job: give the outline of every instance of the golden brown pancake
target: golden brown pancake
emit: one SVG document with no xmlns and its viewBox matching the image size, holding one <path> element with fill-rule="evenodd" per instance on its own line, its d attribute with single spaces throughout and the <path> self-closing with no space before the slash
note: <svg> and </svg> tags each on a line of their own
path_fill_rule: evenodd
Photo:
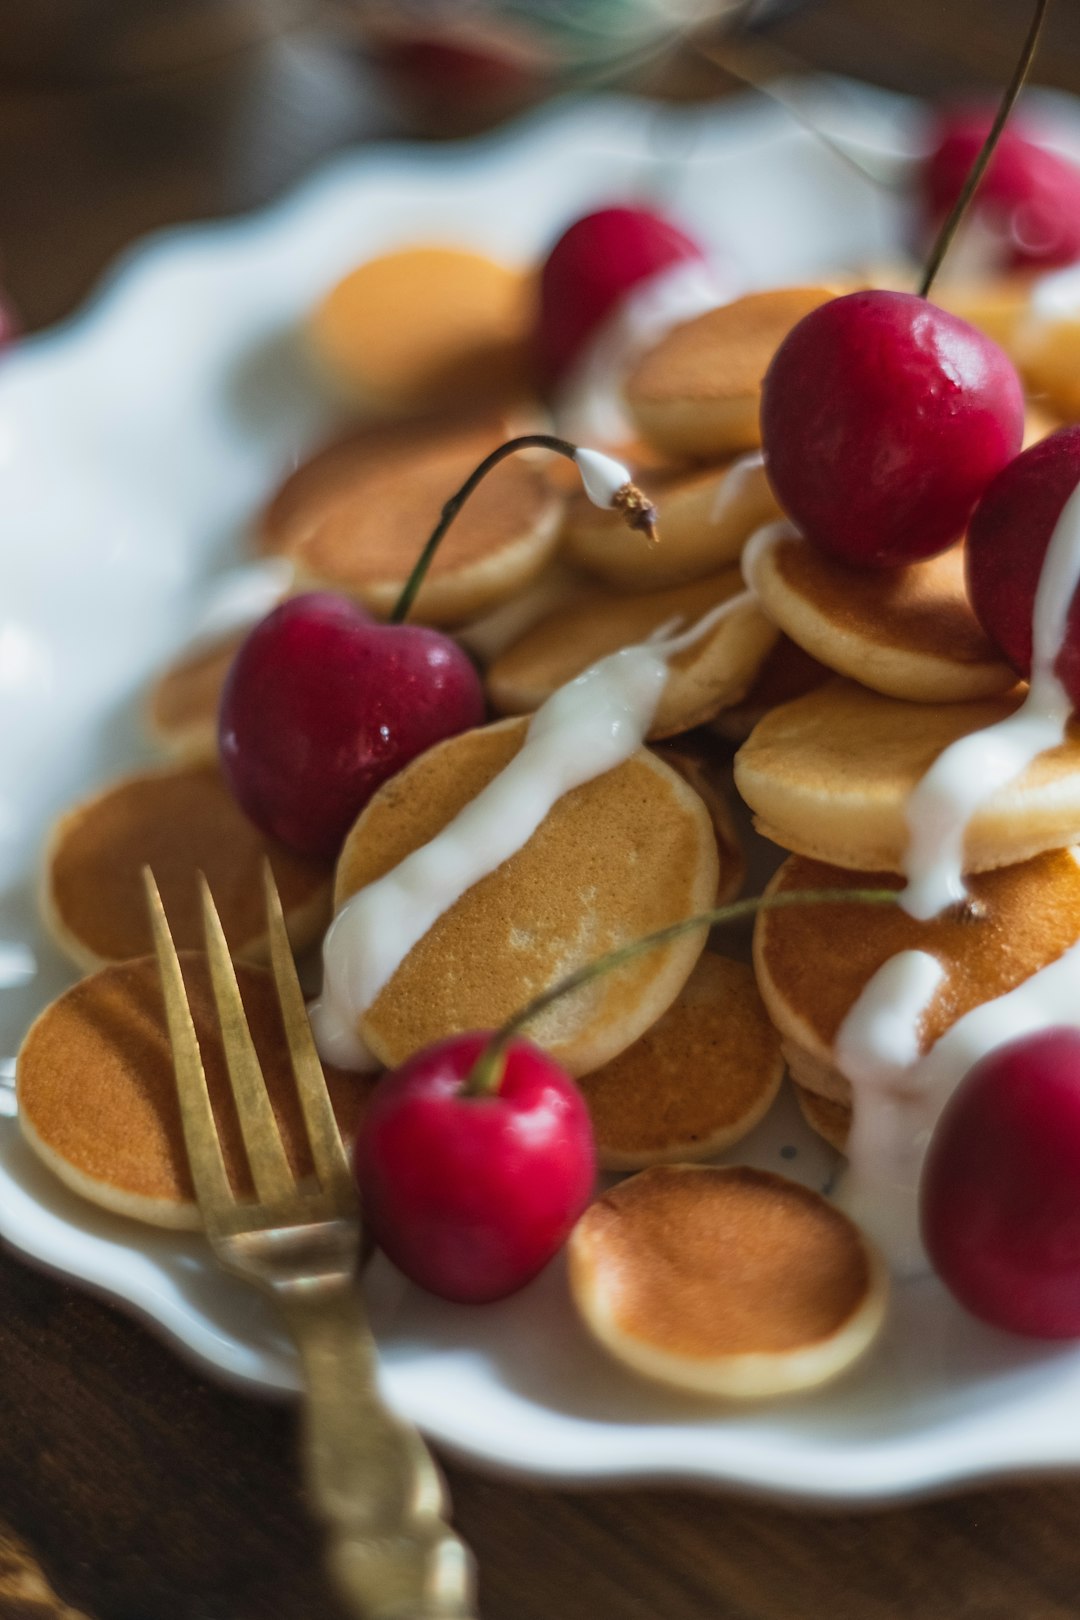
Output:
<svg viewBox="0 0 1080 1620">
<path fill-rule="evenodd" d="M 587 1326 L 605 1348 L 639 1374 L 699 1394 L 743 1399 L 771 1396 L 817 1385 L 839 1374 L 866 1350 L 883 1322 L 887 1293 L 886 1269 L 856 1226 L 820 1195 L 782 1177 L 748 1167 L 655 1166 L 616 1186 L 589 1207 L 573 1232 L 568 1249 L 572 1294 Z"/>
<path fill-rule="evenodd" d="M 752 968 L 706 950 L 671 1008 L 629 1048 L 579 1082 L 591 1115 L 600 1165 L 611 1170 L 629 1170 L 655 1163 L 706 1159 L 741 1140 L 764 1116 L 778 1092 L 784 1069 L 778 1038 L 757 991 Z"/>
<path fill-rule="evenodd" d="M 915 704 L 887 697 L 836 679 L 804 697 L 770 711 L 736 755 L 735 780 L 740 794 L 753 811 L 758 829 L 783 848 L 837 865 L 868 871 L 900 871 L 908 840 L 906 808 L 912 790 L 944 748 L 959 738 L 1005 718 L 1019 706 L 1019 694 L 954 704 Z M 1023 861 L 1043 851 L 1068 847 L 1080 826 L 1080 731 L 1073 723 L 1064 744 L 1039 756 L 1018 779 L 992 796 L 970 819 L 965 846 L 965 870 L 974 872 Z"/>
<path fill-rule="evenodd" d="M 346 397 L 366 410 L 385 415 L 412 414 L 525 392 L 528 374 L 527 340 L 533 325 L 534 285 L 530 276 L 468 250 L 445 246 L 416 246 L 374 257 L 348 274 L 325 295 L 309 316 L 306 337 L 321 371 Z"/>
<path fill-rule="evenodd" d="M 1012 351 L 1028 389 L 1037 397 L 1041 407 L 1065 422 L 1080 420 L 1080 318 L 1063 315 L 1059 318 L 1038 316 L 1032 311 L 1016 328 Z"/>
<path fill-rule="evenodd" d="M 556 556 L 530 584 L 491 611 L 456 630 L 455 637 L 481 665 L 487 665 L 547 616 L 568 606 L 601 599 L 605 593 L 597 581 L 567 564 L 560 556 Z"/>
<path fill-rule="evenodd" d="M 26 1141 L 70 1188 L 111 1211 L 160 1226 L 190 1228 L 200 1225 L 185 1149 L 157 966 L 152 956 L 106 967 L 67 991 L 40 1014 L 24 1039 L 15 1067 L 19 1122 Z M 250 1027 L 291 1168 L 300 1177 L 312 1174 L 312 1163 L 291 1071 L 273 981 L 265 971 L 240 964 L 236 974 Z M 183 952 L 181 963 L 227 1170 L 238 1197 L 254 1196 L 229 1085 L 206 960 L 200 952 Z M 351 1141 L 372 1082 L 326 1067 L 327 1087 L 343 1135 Z"/>
<path fill-rule="evenodd" d="M 614 588 L 629 591 L 661 588 L 706 577 L 737 558 L 746 539 L 761 525 L 780 514 L 760 462 L 738 459 L 713 468 L 682 467 L 651 471 L 630 462 L 632 478 L 646 488 L 660 515 L 660 540 L 653 544 L 641 532 L 629 530 L 618 514 L 597 508 L 584 495 L 576 495 L 567 506 L 562 545 L 568 559 Z"/>
<path fill-rule="evenodd" d="M 698 733 L 655 745 L 659 757 L 676 770 L 699 796 L 707 808 L 715 833 L 720 865 L 719 882 L 714 904 L 722 905 L 739 893 L 745 879 L 746 859 L 739 832 L 732 814 L 729 795 L 734 793 L 730 761 L 721 757 L 705 733 Z"/>
<path fill-rule="evenodd" d="M 710 907 L 719 877 L 713 829 L 703 802 L 672 769 L 644 749 L 621 765 L 562 796 L 524 847 L 462 896 L 411 951 L 360 1023 L 360 1035 L 383 1063 L 396 1064 L 421 1047 L 457 1032 L 496 1027 L 543 989 L 607 950 Z M 527 725 L 517 719 L 463 734 L 426 752 L 380 789 L 354 825 L 340 857 L 335 886 L 336 906 L 434 837 L 518 753 Z M 528 1034 L 575 1074 L 587 1073 L 626 1048 L 666 1010 L 686 981 L 705 943 L 704 929 L 658 949 L 559 1002 L 529 1026 Z"/>
<path fill-rule="evenodd" d="M 1017 332 L 1027 310 L 1031 284 L 1029 276 L 1002 276 L 966 279 L 944 278 L 935 285 L 932 301 L 983 331 L 1010 354 L 1014 356 Z"/>
<path fill-rule="evenodd" d="M 641 641 L 666 624 L 679 620 L 681 628 L 689 627 L 722 602 L 731 602 L 730 610 L 696 644 L 671 657 L 670 674 L 649 733 L 652 739 L 678 734 L 702 723 L 746 693 L 776 638 L 777 632 L 744 590 L 739 570 L 730 568 L 707 579 L 661 591 L 591 599 L 549 615 L 493 661 L 487 672 L 487 694 L 496 711 L 506 714 L 532 713 L 559 687 L 608 654 Z"/>
<path fill-rule="evenodd" d="M 46 922 L 66 954 L 85 970 L 145 954 L 152 946 L 142 874 L 144 864 L 153 869 L 178 948 L 201 948 L 203 937 L 197 872 L 206 874 L 232 954 L 258 960 L 267 952 L 262 879 L 262 863 L 269 858 L 281 897 L 290 939 L 297 952 L 317 940 L 329 918 L 331 869 L 327 862 L 293 853 L 263 836 L 239 809 L 213 764 L 192 762 L 126 776 L 66 812 L 53 827 L 46 852 L 43 907 Z"/>
<path fill-rule="evenodd" d="M 154 683 L 148 695 L 146 710 L 147 729 L 155 742 L 172 756 L 181 759 L 210 759 L 217 755 L 217 725 L 222 687 L 237 652 L 249 632 L 249 627 L 197 647 L 182 655 L 166 668 Z"/>
<path fill-rule="evenodd" d="M 801 318 L 834 295 L 822 287 L 793 287 L 750 294 L 674 327 L 633 367 L 624 386 L 626 401 L 637 429 L 647 441 L 674 457 L 714 459 L 756 447 L 760 443 L 759 410 L 762 379 L 780 342 Z"/>
<path fill-rule="evenodd" d="M 434 422 L 366 428 L 316 454 L 288 477 L 263 514 L 257 541 L 262 549 L 287 556 L 297 569 L 297 588 L 325 587 L 349 593 L 380 617 L 389 615 L 446 502 L 483 458 L 517 429 L 507 418 L 493 416 L 481 422 Z M 456 626 L 486 613 L 525 587 L 539 574 L 555 550 L 563 503 L 540 461 L 515 454 L 485 478 L 454 521 L 437 552 L 414 605 L 412 618 L 431 624 Z"/>
<path fill-rule="evenodd" d="M 752 686 L 740 702 L 720 711 L 711 724 L 711 729 L 725 740 L 741 743 L 748 737 L 756 724 L 772 709 L 817 688 L 831 678 L 832 672 L 782 633 L 764 662 Z"/>
<path fill-rule="evenodd" d="M 1016 684 L 1016 674 L 1002 659 L 979 625 L 967 597 L 963 546 L 910 566 L 886 570 L 859 569 L 827 554 L 788 526 L 774 526 L 757 534 L 748 547 L 743 564 L 744 576 L 770 618 L 793 640 L 828 667 L 886 695 L 922 702 L 952 702 L 1006 692 Z"/>
<path fill-rule="evenodd" d="M 793 1088 L 800 1111 L 805 1122 L 832 1147 L 841 1153 L 845 1153 L 851 1126 L 852 1112 L 851 1106 L 836 1102 L 793 1082 Z"/>
<path fill-rule="evenodd" d="M 755 925 L 754 966 L 765 1005 L 780 1034 L 792 1075 L 801 1086 L 842 1105 L 850 1104 L 850 1084 L 836 1066 L 835 1042 L 844 1020 L 874 973 L 898 952 L 916 948 L 939 959 L 946 974 L 920 1025 L 921 1046 L 924 1052 L 960 1017 L 985 1002 L 1004 995 L 1059 956 L 1080 937 L 1080 867 L 1072 850 L 1045 853 L 1027 862 L 971 876 L 968 887 L 978 909 L 974 919 L 951 913 L 920 923 L 898 907 L 828 904 L 760 911 Z M 856 873 L 794 855 L 784 863 L 768 888 L 770 893 L 822 888 L 899 887 L 899 879 L 887 873 Z"/>
</svg>

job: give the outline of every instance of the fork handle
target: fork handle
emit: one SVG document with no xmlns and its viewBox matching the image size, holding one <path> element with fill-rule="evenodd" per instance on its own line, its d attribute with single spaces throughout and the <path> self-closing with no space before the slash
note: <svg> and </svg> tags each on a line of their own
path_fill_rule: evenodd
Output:
<svg viewBox="0 0 1080 1620">
<path fill-rule="evenodd" d="M 330 1566 L 341 1593 L 365 1620 L 474 1620 L 474 1568 L 472 1555 L 447 1522 L 448 1499 L 441 1473 L 419 1433 L 388 1412 L 378 1390 L 374 1345 L 357 1289 L 352 1284 L 321 1293 L 278 1297 L 299 1349 L 306 1389 L 303 1439 L 307 1486 L 313 1509 L 329 1528 Z"/>
</svg>

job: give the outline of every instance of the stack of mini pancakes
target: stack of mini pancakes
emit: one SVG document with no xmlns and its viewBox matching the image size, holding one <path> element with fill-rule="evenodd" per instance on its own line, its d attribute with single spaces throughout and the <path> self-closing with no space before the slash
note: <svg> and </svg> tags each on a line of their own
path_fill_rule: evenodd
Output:
<svg viewBox="0 0 1080 1620">
<path fill-rule="evenodd" d="M 58 941 L 88 978 L 40 1016 L 19 1057 L 20 1118 L 29 1143 L 77 1190 L 110 1208 L 167 1225 L 195 1224 L 142 897 L 141 867 L 153 867 L 185 966 L 200 1035 L 213 1053 L 195 874 L 207 873 L 233 953 L 256 965 L 265 950 L 259 866 L 270 857 L 297 952 L 319 942 L 332 910 L 438 832 L 519 749 L 531 711 L 592 662 L 677 620 L 690 625 L 723 604 L 708 633 L 675 657 L 647 750 L 565 796 L 520 852 L 464 895 L 413 949 L 362 1020 L 363 1040 L 386 1065 L 453 1030 L 494 1026 L 553 980 L 607 949 L 735 894 L 746 865 L 729 809 L 731 740 L 743 741 L 733 778 L 766 836 L 789 852 L 777 886 L 841 886 L 899 870 L 905 796 L 943 744 L 1009 710 L 1016 681 L 981 635 L 964 595 L 961 551 L 886 576 L 856 573 L 815 553 L 783 523 L 757 452 L 760 379 L 785 332 L 832 292 L 812 286 L 749 295 L 672 329 L 624 379 L 636 440 L 614 448 L 661 509 L 657 546 L 589 503 L 545 456 L 503 462 L 456 519 L 419 595 L 413 617 L 456 633 L 482 667 L 495 722 L 435 747 L 379 790 L 350 833 L 335 869 L 272 845 L 236 809 L 216 768 L 216 705 L 241 632 L 198 646 L 164 671 L 148 698 L 148 727 L 166 762 L 110 785 L 62 816 L 48 842 L 43 909 Z M 1080 803 L 1073 744 L 1029 772 L 1018 806 L 988 808 L 971 829 L 974 888 L 994 926 L 977 930 L 837 907 L 769 914 L 757 930 L 756 971 L 709 951 L 704 932 L 671 943 L 561 1004 L 532 1033 L 582 1080 L 606 1168 L 645 1171 L 593 1205 L 572 1243 L 571 1281 L 582 1312 L 599 1339 L 634 1368 L 692 1389 L 737 1395 L 770 1393 L 831 1377 L 866 1346 L 883 1316 L 881 1264 L 846 1217 L 781 1178 L 695 1165 L 734 1144 L 764 1116 L 782 1080 L 781 1040 L 810 1122 L 840 1146 L 850 1098 L 831 1045 L 844 1014 L 878 964 L 915 940 L 940 955 L 950 974 L 923 1031 L 927 1043 L 966 1008 L 1024 978 L 1080 932 L 1080 871 L 1063 849 Z M 320 304 L 307 333 L 321 372 L 366 413 L 363 422 L 292 471 L 254 523 L 254 551 L 291 565 L 294 587 L 341 590 L 379 617 L 389 613 L 444 502 L 495 443 L 542 421 L 526 379 L 531 276 L 454 249 L 414 249 L 363 265 Z M 241 977 L 291 1151 L 304 1152 L 280 1075 L 266 974 L 250 964 Z M 347 1133 L 363 1110 L 364 1084 L 330 1073 L 334 1102 Z M 229 1114 L 220 1062 L 211 1057 L 215 1106 Z"/>
</svg>

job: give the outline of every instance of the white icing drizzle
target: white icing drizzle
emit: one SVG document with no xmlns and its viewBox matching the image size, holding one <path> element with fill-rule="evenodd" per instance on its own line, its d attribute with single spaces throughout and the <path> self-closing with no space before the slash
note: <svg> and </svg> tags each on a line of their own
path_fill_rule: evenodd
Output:
<svg viewBox="0 0 1080 1620">
<path fill-rule="evenodd" d="M 758 560 L 763 553 L 770 551 L 787 539 L 797 539 L 801 537 L 799 529 L 786 518 L 779 518 L 764 524 L 751 535 L 743 547 L 740 562 L 743 578 L 748 590 L 753 593 L 752 577 Z"/>
<path fill-rule="evenodd" d="M 764 463 L 764 456 L 760 450 L 743 454 L 731 463 L 718 486 L 708 520 L 714 527 L 729 517 L 733 507 L 744 497 L 748 483 L 757 476 Z"/>
<path fill-rule="evenodd" d="M 842 1027 L 836 1043 L 837 1056 L 852 1064 L 854 1112 L 850 1167 L 839 1198 L 875 1235 L 896 1268 L 911 1273 L 927 1266 L 918 1237 L 918 1190 L 926 1149 L 945 1104 L 974 1064 L 1007 1042 L 1055 1026 L 1080 1026 L 1080 941 L 1014 989 L 969 1011 L 948 1029 L 924 1056 L 908 1061 L 919 1014 L 918 994 L 932 995 L 936 987 L 929 966 L 912 967 L 910 958 L 940 966 L 922 952 L 904 952 L 884 965 L 865 988 Z M 880 1008 L 898 988 L 887 976 L 904 959 L 897 975 L 906 993 L 895 1013 Z"/>
<path fill-rule="evenodd" d="M 324 983 L 322 996 L 310 1008 L 312 1029 L 322 1058 L 341 1067 L 359 1069 L 378 1067 L 358 1036 L 358 1023 L 409 953 L 445 911 L 469 889 L 523 847 L 562 795 L 624 762 L 643 744 L 665 685 L 668 659 L 708 632 L 716 620 L 716 608 L 688 631 L 669 639 L 628 647 L 604 658 L 558 690 L 533 715 L 521 751 L 433 840 L 415 851 L 384 876 L 353 895 L 335 917 L 323 945 Z"/>
<path fill-rule="evenodd" d="M 574 456 L 586 493 L 595 506 L 605 509 L 612 508 L 617 492 L 632 481 L 629 470 L 609 455 L 579 446 Z"/>
<path fill-rule="evenodd" d="M 911 1096 L 911 1071 L 920 1058 L 919 1022 L 944 977 L 939 960 L 923 951 L 906 950 L 888 959 L 867 983 L 842 1025 L 835 1042 L 836 1065 L 853 1086 L 853 1115 L 848 1144 L 849 1168 L 839 1189 L 838 1200 L 875 1241 L 899 1271 L 918 1269 L 923 1257 L 918 1234 L 917 1203 L 910 1190 L 918 1184 L 911 1162 L 919 1131 L 910 1116 L 918 1105 Z"/>
<path fill-rule="evenodd" d="M 735 292 L 704 259 L 685 259 L 632 288 L 588 344 L 561 387 L 553 412 L 558 431 L 572 439 L 590 439 L 617 444 L 633 438 L 635 431 L 624 409 L 621 392 L 622 381 L 637 358 L 671 328 L 729 300 Z"/>
<path fill-rule="evenodd" d="M 1021 775 L 1039 754 L 1062 743 L 1073 706 L 1054 669 L 1065 639 L 1070 606 L 1080 582 L 1080 486 L 1067 501 L 1049 543 L 1034 602 L 1032 675 L 1028 693 L 1020 709 L 1003 721 L 957 740 L 943 751 L 912 792 L 907 805 L 909 840 L 903 868 L 908 882 L 900 902 L 915 919 L 927 920 L 966 896 L 963 873 L 965 835 L 972 816 L 993 795 Z"/>
</svg>

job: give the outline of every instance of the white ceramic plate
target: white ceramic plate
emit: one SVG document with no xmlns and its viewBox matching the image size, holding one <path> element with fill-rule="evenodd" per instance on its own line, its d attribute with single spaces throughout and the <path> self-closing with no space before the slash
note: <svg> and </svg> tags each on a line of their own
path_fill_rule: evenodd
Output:
<svg viewBox="0 0 1080 1620">
<path fill-rule="evenodd" d="M 136 249 L 77 320 L 24 344 L 0 369 L 0 1082 L 31 1017 L 71 976 L 36 924 L 33 887 L 43 828 L 66 801 L 142 757 L 136 710 L 145 679 L 188 637 L 220 575 L 243 557 L 243 529 L 255 504 L 333 420 L 293 346 L 294 323 L 321 290 L 368 253 L 405 240 L 452 238 L 524 259 L 583 207 L 630 193 L 660 194 L 721 248 L 749 286 L 811 276 L 896 253 L 906 226 L 898 198 L 867 184 L 775 107 L 760 101 L 732 103 L 702 118 L 611 100 L 561 108 L 497 141 L 441 150 L 401 148 L 344 157 L 277 207 L 248 220 L 174 231 Z M 1080 1352 L 1029 1345 L 973 1324 L 930 1282 L 899 1289 L 888 1333 L 864 1366 L 822 1394 L 748 1411 L 721 1411 L 636 1382 L 590 1346 L 572 1314 L 558 1263 L 521 1295 L 496 1307 L 454 1308 L 429 1299 L 377 1263 L 370 1284 L 388 1398 L 437 1440 L 477 1462 L 534 1478 L 581 1481 L 663 1478 L 719 1483 L 804 1502 L 864 1503 L 1080 1463 Z M 147 1317 L 204 1364 L 256 1389 L 294 1389 L 294 1359 L 260 1298 L 218 1272 L 198 1240 L 150 1231 L 98 1212 L 67 1194 L 21 1146 L 10 1091 L 0 1091 L 0 1234 L 31 1259 L 116 1297 Z M 887 98 L 836 86 L 820 93 L 819 115 L 867 152 L 897 153 L 914 139 L 913 109 Z M 737 1155 L 825 1185 L 832 1155 L 782 1108 Z"/>
</svg>

